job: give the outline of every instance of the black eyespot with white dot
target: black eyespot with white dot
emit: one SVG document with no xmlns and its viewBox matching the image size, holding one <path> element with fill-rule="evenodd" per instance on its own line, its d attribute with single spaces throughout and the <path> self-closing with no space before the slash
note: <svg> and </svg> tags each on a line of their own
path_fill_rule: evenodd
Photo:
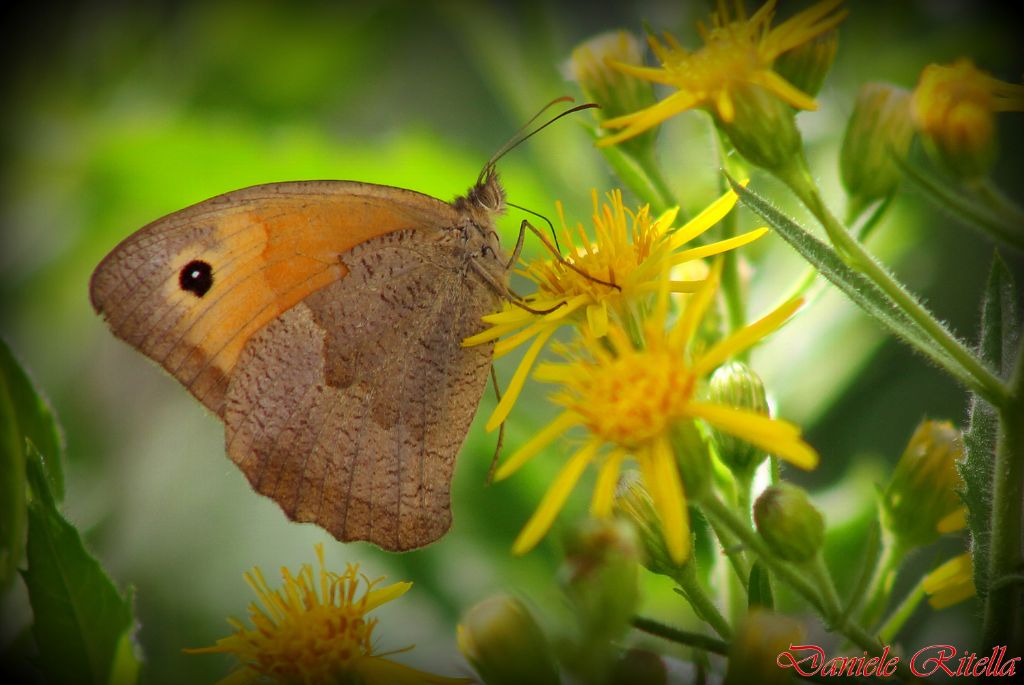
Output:
<svg viewBox="0 0 1024 685">
<path fill-rule="evenodd" d="M 179 282 L 181 289 L 190 292 L 197 297 L 202 297 L 209 291 L 213 284 L 212 268 L 210 264 L 201 260 L 193 260 L 186 265 L 180 272 L 179 277 Z"/>
</svg>

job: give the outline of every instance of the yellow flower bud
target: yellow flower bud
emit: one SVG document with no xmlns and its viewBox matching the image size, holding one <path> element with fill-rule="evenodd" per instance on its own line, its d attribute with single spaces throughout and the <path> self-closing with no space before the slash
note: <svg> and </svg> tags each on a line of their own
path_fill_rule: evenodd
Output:
<svg viewBox="0 0 1024 685">
<path fill-rule="evenodd" d="M 848 123 L 840 154 L 840 168 L 842 181 L 850 199 L 851 214 L 856 215 L 872 202 L 886 197 L 897 188 L 903 173 L 895 161 L 906 157 L 913 137 L 913 124 L 910 105 L 910 92 L 889 84 L 869 83 L 861 87 L 853 112 Z"/>
<path fill-rule="evenodd" d="M 732 96 L 733 109 L 730 117 L 719 116 L 713 112 L 717 125 L 727 135 L 737 151 L 752 163 L 770 171 L 775 171 L 788 165 L 796 155 L 802 154 L 802 139 L 795 122 L 795 112 L 790 105 L 768 90 L 756 84 L 744 84 L 737 87 Z"/>
<path fill-rule="evenodd" d="M 794 619 L 775 613 L 760 610 L 756 610 L 749 613 L 740 624 L 730 647 L 728 664 L 723 685 L 746 685 L 752 683 L 763 685 L 783 685 L 790 682 L 792 670 L 780 668 L 777 664 L 777 656 L 795 644 L 803 644 L 804 634 L 802 625 Z"/>
<path fill-rule="evenodd" d="M 612 63 L 642 66 L 644 49 L 641 40 L 633 34 L 623 29 L 600 34 L 578 45 L 573 51 L 567 65 L 568 76 L 579 84 L 586 98 L 598 103 L 602 108 L 593 111 L 600 120 L 610 119 L 649 107 L 655 103 L 653 85 L 649 82 L 634 78 L 608 65 Z M 626 144 L 626 148 L 649 150 L 653 143 L 657 131 L 651 129 L 632 139 Z"/>
<path fill-rule="evenodd" d="M 915 122 L 930 154 L 955 175 L 966 180 L 982 177 L 988 174 L 995 160 L 997 147 L 995 113 L 999 111 L 1024 111 L 1024 86 L 1002 82 L 975 67 L 969 59 L 961 59 L 949 66 L 931 64 L 924 68 L 913 94 L 913 113 Z"/>
<path fill-rule="evenodd" d="M 958 510 L 963 505 L 956 491 L 961 482 L 955 463 L 963 458 L 964 448 L 961 433 L 950 422 L 927 420 L 918 425 L 882 494 L 882 523 L 896 538 L 897 542 L 905 548 L 925 545 L 937 540 L 939 523 Z"/>
<path fill-rule="evenodd" d="M 731 407 L 756 412 L 768 417 L 769 409 L 763 383 L 758 375 L 746 364 L 734 361 L 720 366 L 714 373 L 709 382 L 709 398 L 713 402 Z M 719 457 L 733 472 L 746 478 L 752 477 L 754 469 L 768 456 L 763 450 L 748 442 L 731 434 L 713 429 L 711 433 L 716 445 Z"/>
<path fill-rule="evenodd" d="M 468 611 L 457 629 L 457 642 L 460 650 L 487 685 L 518 685 L 525 682 L 556 685 L 560 683 L 559 673 L 548 642 L 536 621 L 523 603 L 512 597 L 501 595 L 483 600 Z"/>
<path fill-rule="evenodd" d="M 754 505 L 754 518 L 758 531 L 772 552 L 783 560 L 800 563 L 812 560 L 824 546 L 825 523 L 822 514 L 814 507 L 803 489 L 789 483 L 781 482 L 766 489 L 758 498 Z"/>
<path fill-rule="evenodd" d="M 779 56 L 771 68 L 799 90 L 811 97 L 815 97 L 820 90 L 835 58 L 838 45 L 838 31 L 833 29 L 797 46 Z"/>
</svg>

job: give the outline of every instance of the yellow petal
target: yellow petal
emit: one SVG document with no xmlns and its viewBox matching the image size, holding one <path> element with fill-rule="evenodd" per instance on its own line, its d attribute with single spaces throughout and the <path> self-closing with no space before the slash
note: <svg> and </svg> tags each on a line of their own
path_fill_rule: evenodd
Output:
<svg viewBox="0 0 1024 685">
<path fill-rule="evenodd" d="M 547 325 L 545 321 L 541 320 L 535 320 L 530 325 L 523 328 L 516 333 L 496 343 L 494 350 L 494 357 L 498 358 L 508 352 L 524 343 L 531 338 L 539 333 Z"/>
<path fill-rule="evenodd" d="M 922 588 L 929 594 L 940 591 L 951 584 L 960 582 L 964 579 L 973 577 L 973 566 L 970 553 L 964 553 L 947 561 L 925 576 L 922 582 Z"/>
<path fill-rule="evenodd" d="M 734 191 L 730 190 L 716 200 L 682 227 L 671 234 L 670 246 L 672 250 L 677 249 L 705 232 L 721 220 L 736 204 L 738 197 Z M 740 183 L 745 186 L 749 181 L 745 180 Z"/>
<path fill-rule="evenodd" d="M 397 582 L 385 587 L 367 592 L 365 602 L 364 613 L 393 600 L 405 594 L 412 586 L 413 582 Z"/>
<path fill-rule="evenodd" d="M 591 304 L 586 308 L 587 319 L 592 337 L 604 337 L 608 329 L 608 314 L 606 304 L 602 302 Z"/>
<path fill-rule="evenodd" d="M 551 484 L 548 490 L 534 514 L 520 533 L 513 545 L 513 553 L 518 555 L 523 554 L 533 548 L 548 531 L 558 513 L 599 446 L 597 442 L 591 441 L 573 455 L 563 467 Z"/>
<path fill-rule="evenodd" d="M 944 517 L 937 523 L 937 531 L 944 534 L 965 529 L 967 526 L 967 507 L 961 506 L 955 511 Z"/>
<path fill-rule="evenodd" d="M 544 345 L 557 328 L 549 327 L 548 329 L 540 332 L 528 349 L 516 370 L 505 392 L 485 426 L 488 432 L 495 430 L 506 419 L 521 391 L 529 371 Z"/>
<path fill-rule="evenodd" d="M 508 460 L 499 467 L 495 474 L 495 481 L 500 481 L 513 473 L 561 434 L 577 423 L 575 415 L 570 412 L 564 412 L 542 429 L 510 456 Z"/>
<path fill-rule="evenodd" d="M 816 451 L 799 437 L 800 432 L 797 426 L 781 419 L 773 419 L 758 413 L 710 403 L 691 402 L 687 407 L 687 413 L 694 417 L 703 419 L 717 428 L 749 442 L 803 469 L 812 469 L 818 464 L 819 457 Z"/>
<path fill-rule="evenodd" d="M 702 376 L 711 372 L 727 359 L 737 353 L 749 347 L 759 340 L 775 330 L 785 322 L 804 303 L 800 297 L 785 303 L 757 321 L 746 326 L 715 345 L 694 362 L 693 371 L 695 375 Z"/>
<path fill-rule="evenodd" d="M 614 501 L 616 487 L 622 461 L 625 455 L 623 451 L 617 449 L 605 457 L 598 474 L 590 509 L 590 513 L 596 517 L 603 518 L 610 515 Z"/>
<path fill-rule="evenodd" d="M 680 264 L 692 260 L 715 255 L 737 248 L 757 240 L 768 232 L 768 228 L 763 227 L 734 237 L 677 253 L 672 256 L 672 265 Z"/>
<path fill-rule="evenodd" d="M 685 561 L 690 549 L 690 537 L 684 490 L 671 448 L 667 441 L 659 439 L 655 441 L 646 459 L 640 458 L 645 484 L 651 493 L 654 504 L 662 523 L 663 533 L 668 551 L 674 562 L 681 564 Z M 649 465 L 643 469 L 644 461 Z"/>
<path fill-rule="evenodd" d="M 706 279 L 698 290 L 689 301 L 686 307 L 677 320 L 669 334 L 670 343 L 674 345 L 682 345 L 691 339 L 712 300 L 719 281 L 722 266 L 720 260 L 713 265 Z"/>
</svg>

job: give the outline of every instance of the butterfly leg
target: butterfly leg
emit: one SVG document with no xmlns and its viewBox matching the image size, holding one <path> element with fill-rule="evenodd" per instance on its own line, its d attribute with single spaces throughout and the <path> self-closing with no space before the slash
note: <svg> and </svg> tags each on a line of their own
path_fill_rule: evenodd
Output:
<svg viewBox="0 0 1024 685">
<path fill-rule="evenodd" d="M 514 305 L 523 309 L 531 313 L 540 315 L 552 312 L 565 305 L 565 302 L 560 302 L 557 306 L 542 310 L 533 308 L 526 304 L 524 298 L 513 291 L 506 285 L 499 282 L 475 261 L 471 260 L 469 262 L 471 267 L 484 281 L 502 297 L 510 302 Z"/>
<path fill-rule="evenodd" d="M 500 424 L 495 449 L 485 482 L 485 486 L 492 484 L 498 461 L 503 447 L 505 427 L 504 419 Z M 502 397 L 493 363 L 490 368 L 490 372 L 493 388 L 498 402 L 500 403 Z"/>
<path fill-rule="evenodd" d="M 559 263 L 591 281 L 622 291 L 622 287 L 611 281 L 607 281 L 596 277 L 582 270 L 571 262 L 565 259 L 558 250 L 544 235 L 540 230 L 524 219 L 520 228 L 520 234 L 514 255 L 512 260 L 518 259 L 518 254 L 521 249 L 523 241 L 523 237 L 526 229 L 532 231 L 542 242 L 552 254 Z"/>
</svg>

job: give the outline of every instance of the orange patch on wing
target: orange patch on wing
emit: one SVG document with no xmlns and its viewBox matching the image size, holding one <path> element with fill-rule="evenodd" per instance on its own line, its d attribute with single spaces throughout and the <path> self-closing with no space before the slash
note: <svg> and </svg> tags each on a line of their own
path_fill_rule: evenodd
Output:
<svg viewBox="0 0 1024 685">
<path fill-rule="evenodd" d="M 340 259 L 342 255 L 366 240 L 415 225 L 408 215 L 371 199 L 347 197 L 306 207 L 303 212 L 283 211 L 274 203 L 263 204 L 258 212 L 249 207 L 221 215 L 217 231 L 222 249 L 208 256 L 214 267 L 214 285 L 209 298 L 196 301 L 197 314 L 192 317 L 182 337 L 203 356 L 202 365 L 212 364 L 229 375 L 248 340 L 271 321 L 319 289 L 346 276 L 348 271 Z"/>
</svg>

